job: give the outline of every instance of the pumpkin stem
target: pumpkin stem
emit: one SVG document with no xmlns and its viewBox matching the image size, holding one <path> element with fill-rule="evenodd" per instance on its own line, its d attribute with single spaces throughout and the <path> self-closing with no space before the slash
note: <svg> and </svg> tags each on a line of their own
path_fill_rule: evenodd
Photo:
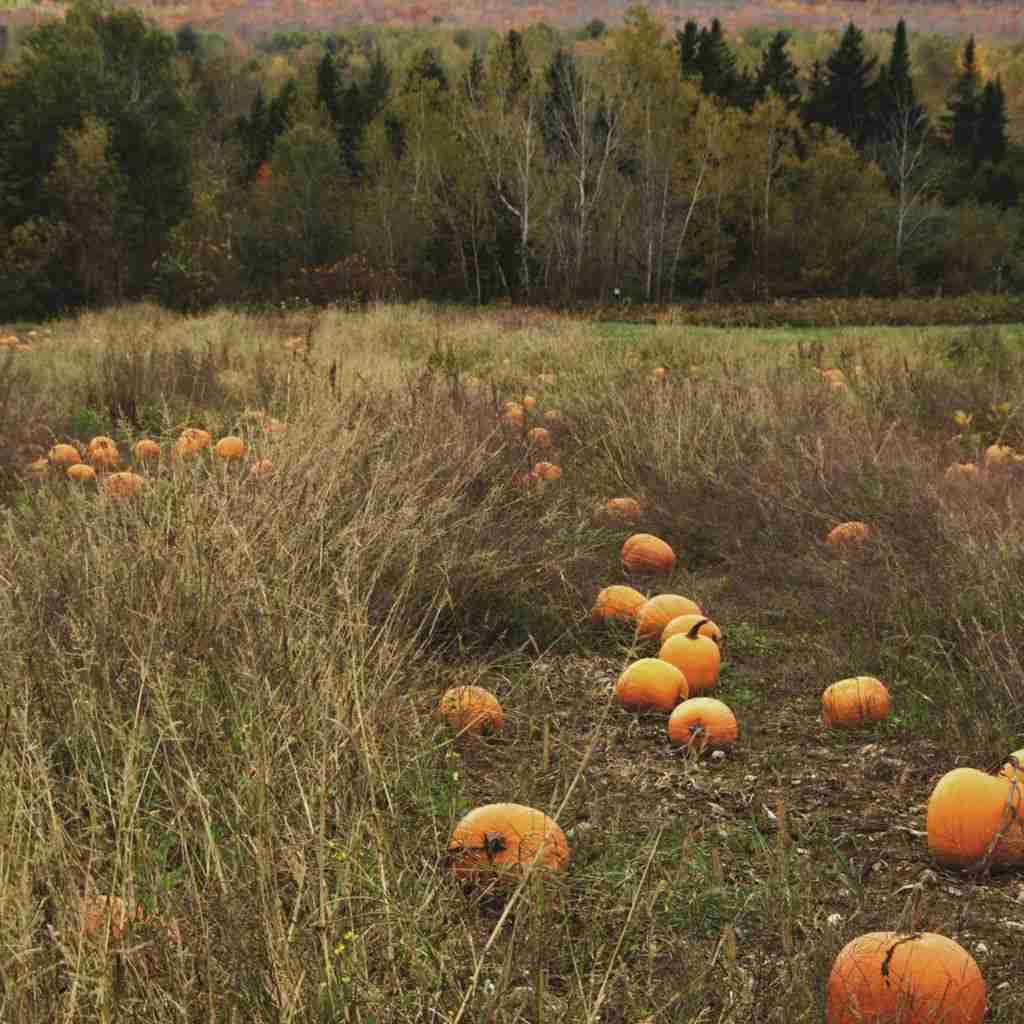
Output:
<svg viewBox="0 0 1024 1024">
<path fill-rule="evenodd" d="M 506 848 L 506 844 L 503 835 L 497 832 L 484 832 L 483 848 L 487 855 L 492 858 L 498 853 L 503 852 Z"/>
<path fill-rule="evenodd" d="M 881 967 L 881 974 L 886 980 L 886 985 L 890 984 L 888 980 L 891 961 L 895 951 L 900 945 L 913 941 L 921 937 L 921 933 L 915 932 L 899 939 L 892 944 L 887 951 Z"/>
<path fill-rule="evenodd" d="M 711 621 L 706 618 L 702 618 L 693 625 L 686 635 L 689 640 L 697 639 L 701 627 Z"/>
</svg>

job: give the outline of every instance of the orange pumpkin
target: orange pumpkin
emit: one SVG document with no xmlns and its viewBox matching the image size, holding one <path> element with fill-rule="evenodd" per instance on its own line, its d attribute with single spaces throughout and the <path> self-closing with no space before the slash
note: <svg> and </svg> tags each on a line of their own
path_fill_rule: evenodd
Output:
<svg viewBox="0 0 1024 1024">
<path fill-rule="evenodd" d="M 658 383 L 665 383 L 669 375 L 669 371 L 667 367 L 663 366 L 658 366 L 653 370 L 652 379 Z"/>
<path fill-rule="evenodd" d="M 65 471 L 69 479 L 77 482 L 96 481 L 96 472 L 92 467 L 84 463 L 77 463 L 67 467 Z"/>
<path fill-rule="evenodd" d="M 1010 446 L 996 443 L 989 446 L 984 453 L 984 462 L 987 467 L 1001 467 L 1009 465 L 1014 462 L 1014 449 Z"/>
<path fill-rule="evenodd" d="M 532 447 L 539 449 L 550 449 L 552 446 L 552 437 L 550 431 L 543 427 L 538 426 L 529 430 L 526 435 L 528 444 Z"/>
<path fill-rule="evenodd" d="M 47 458 L 43 456 L 32 461 L 26 466 L 25 471 L 26 475 L 35 479 L 43 479 L 47 477 L 50 469 L 50 464 Z"/>
<path fill-rule="evenodd" d="M 990 776 L 976 769 L 964 767 L 947 772 L 936 785 L 927 803 L 926 824 L 929 850 L 938 862 L 946 866 L 965 867 L 976 865 L 991 853 L 991 863 L 998 865 L 1024 865 L 1024 791 L 1005 776 Z"/>
<path fill-rule="evenodd" d="M 642 518 L 642 509 L 640 503 L 633 497 L 616 497 L 608 500 L 605 506 L 608 519 L 626 522 L 636 522 Z"/>
<path fill-rule="evenodd" d="M 532 472 L 538 479 L 546 481 L 555 481 L 560 479 L 562 475 L 562 469 L 556 464 L 544 461 L 536 463 Z"/>
<path fill-rule="evenodd" d="M 692 613 L 699 614 L 701 610 L 695 602 L 684 596 L 673 594 L 660 594 L 649 599 L 637 609 L 637 634 L 644 639 L 652 639 L 661 635 L 668 623 L 681 615 Z"/>
<path fill-rule="evenodd" d="M 60 443 L 53 446 L 49 452 L 49 460 L 53 465 L 61 467 L 67 467 L 81 463 L 81 457 L 79 451 L 72 444 Z"/>
<path fill-rule="evenodd" d="M 213 439 L 208 431 L 198 428 L 185 428 L 181 433 L 175 445 L 174 452 L 179 457 L 188 457 L 193 456 L 210 447 Z"/>
<path fill-rule="evenodd" d="M 96 467 L 102 469 L 111 469 L 120 463 L 120 455 L 116 443 L 112 438 L 103 435 L 92 438 L 87 448 L 87 459 Z"/>
<path fill-rule="evenodd" d="M 155 440 L 144 438 L 138 441 L 133 448 L 133 457 L 139 462 L 160 460 L 162 454 L 161 447 Z"/>
<path fill-rule="evenodd" d="M 675 633 L 662 643 L 658 656 L 683 672 L 689 682 L 691 695 L 711 692 L 715 687 L 720 672 L 721 654 L 718 644 L 708 636 L 700 635 L 701 628 L 709 619 L 697 619 L 687 632 Z"/>
<path fill-rule="evenodd" d="M 966 480 L 977 479 L 979 472 L 977 464 L 973 462 L 959 463 L 960 462 L 949 465 L 946 470 L 944 476 L 947 481 L 962 481 Z"/>
<path fill-rule="evenodd" d="M 146 483 L 145 478 L 130 471 L 113 473 L 105 477 L 102 484 L 103 492 L 111 497 L 118 498 L 132 497 L 142 491 Z"/>
<path fill-rule="evenodd" d="M 538 403 L 536 397 L 528 394 L 522 398 L 521 403 L 522 408 L 527 411 L 531 411 L 535 409 Z"/>
<path fill-rule="evenodd" d="M 653 710 L 671 712 L 680 699 L 685 700 L 689 695 L 687 681 L 683 673 L 673 666 L 659 659 L 645 658 L 632 663 L 621 673 L 614 687 L 614 702 L 628 710 L 641 711 Z"/>
<path fill-rule="evenodd" d="M 825 539 L 828 544 L 834 546 L 852 546 L 866 541 L 870 536 L 871 531 L 866 523 L 859 521 L 849 521 L 837 525 L 829 533 Z"/>
<path fill-rule="evenodd" d="M 936 933 L 924 932 L 910 934 L 885 931 L 867 933 L 847 943 L 836 957 L 827 983 L 826 998 L 826 1024 L 981 1024 L 986 1014 L 987 999 L 986 986 L 977 964 L 968 952 L 955 941 Z"/>
<path fill-rule="evenodd" d="M 823 379 L 833 384 L 835 383 L 846 384 L 846 379 L 844 372 L 838 368 L 819 369 L 819 372 Z"/>
<path fill-rule="evenodd" d="M 1024 787 L 1024 748 L 1013 752 L 1000 769 L 999 775 L 1006 778 L 1011 781 L 1015 781 L 1019 786 Z"/>
<path fill-rule="evenodd" d="M 675 564 L 675 554 L 671 546 L 661 539 L 653 535 L 645 533 L 636 533 L 627 538 L 622 547 L 620 555 L 622 564 L 626 572 L 636 574 L 670 574 Z"/>
<path fill-rule="evenodd" d="M 513 803 L 495 803 L 479 807 L 465 815 L 456 826 L 449 843 L 447 860 L 454 874 L 460 878 L 475 880 L 485 874 L 519 874 L 531 865 L 558 871 L 567 865 L 569 858 L 568 842 L 562 828 L 546 814 L 530 807 Z"/>
<path fill-rule="evenodd" d="M 716 699 L 704 697 L 693 697 L 680 703 L 670 715 L 667 728 L 670 741 L 675 744 L 694 748 L 699 751 L 707 749 L 724 749 L 732 746 L 738 738 L 739 728 L 734 714 L 726 704 Z"/>
<path fill-rule="evenodd" d="M 231 435 L 222 438 L 218 441 L 214 449 L 216 455 L 222 459 L 230 461 L 235 460 L 241 460 L 247 454 L 247 448 L 245 442 L 239 437 Z"/>
<path fill-rule="evenodd" d="M 844 679 L 827 686 L 822 695 L 823 714 L 825 725 L 856 726 L 872 721 L 881 721 L 888 716 L 890 709 L 890 696 L 886 685 L 876 678 L 868 676 L 858 676 Z"/>
<path fill-rule="evenodd" d="M 464 685 L 450 688 L 443 694 L 440 704 L 440 712 L 454 730 L 459 733 L 467 732 L 477 735 L 490 735 L 501 730 L 504 722 L 503 708 L 497 699 L 490 691 L 478 686 Z"/>
<path fill-rule="evenodd" d="M 661 635 L 662 644 L 673 636 L 680 633 L 687 633 L 693 626 L 698 625 L 698 635 L 711 639 L 721 648 L 724 638 L 721 629 L 711 620 L 706 618 L 699 612 L 692 612 L 679 615 L 669 621 L 664 628 Z"/>
<path fill-rule="evenodd" d="M 611 619 L 630 623 L 635 620 L 637 609 L 647 600 L 640 592 L 631 587 L 623 585 L 613 585 L 600 590 L 591 613 L 591 622 L 601 623 Z"/>
<path fill-rule="evenodd" d="M 248 474 L 251 479 L 265 479 L 273 474 L 273 462 L 269 459 L 260 459 L 253 463 Z"/>
<path fill-rule="evenodd" d="M 523 425 L 525 416 L 525 412 L 521 404 L 513 401 L 506 401 L 503 405 L 501 415 L 501 422 L 507 427 L 517 428 Z"/>
</svg>

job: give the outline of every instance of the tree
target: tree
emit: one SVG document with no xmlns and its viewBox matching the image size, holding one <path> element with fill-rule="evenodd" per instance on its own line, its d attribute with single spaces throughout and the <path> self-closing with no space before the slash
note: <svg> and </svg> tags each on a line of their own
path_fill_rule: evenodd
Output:
<svg viewBox="0 0 1024 1024">
<path fill-rule="evenodd" d="M 972 35 L 964 46 L 960 71 L 947 98 L 947 113 L 944 124 L 949 144 L 954 153 L 965 159 L 973 161 L 975 155 L 980 101 L 980 75 L 977 67 L 975 41 Z"/>
<path fill-rule="evenodd" d="M 852 22 L 847 26 L 837 48 L 826 61 L 820 94 L 813 97 L 816 108 L 815 120 L 836 130 L 858 147 L 862 147 L 870 138 L 873 127 L 875 99 L 875 83 L 870 80 L 878 59 L 865 56 L 863 34 Z"/>
<path fill-rule="evenodd" d="M 985 84 L 979 104 L 976 128 L 974 161 L 978 163 L 987 161 L 996 164 L 1003 161 L 1007 153 L 1007 113 L 1005 96 L 1000 79 L 996 77 Z"/>
<path fill-rule="evenodd" d="M 685 23 L 683 30 L 676 32 L 676 42 L 678 50 L 681 77 L 700 81 L 700 72 L 697 66 L 697 57 L 701 34 L 698 23 L 691 19 Z"/>
<path fill-rule="evenodd" d="M 791 110 L 799 107 L 801 100 L 801 91 L 799 83 L 799 70 L 788 54 L 789 34 L 781 30 L 773 35 L 762 55 L 761 60 L 756 76 L 756 95 L 758 100 L 768 99 L 769 93 L 774 93 Z"/>
<path fill-rule="evenodd" d="M 729 102 L 735 97 L 738 83 L 735 55 L 725 41 L 723 29 L 719 19 L 714 17 L 709 28 L 701 30 L 698 39 L 695 65 L 699 73 L 701 91 L 706 95 L 716 96 Z"/>
<path fill-rule="evenodd" d="M 877 115 L 879 122 L 883 125 L 890 121 L 894 116 L 899 117 L 908 114 L 914 121 L 922 111 L 918 111 L 918 104 L 911 70 L 909 48 L 905 21 L 901 18 L 898 22 L 895 31 L 889 61 L 880 69 L 877 93 Z"/>
<path fill-rule="evenodd" d="M 318 103 L 327 111 L 333 124 L 337 127 L 341 116 L 340 101 L 341 85 L 333 47 L 328 47 L 317 66 L 316 73 L 316 95 Z"/>
<path fill-rule="evenodd" d="M 201 42 L 199 35 L 191 24 L 187 23 L 178 29 L 175 35 L 176 44 L 178 52 L 187 56 L 196 56 L 200 50 Z"/>
</svg>

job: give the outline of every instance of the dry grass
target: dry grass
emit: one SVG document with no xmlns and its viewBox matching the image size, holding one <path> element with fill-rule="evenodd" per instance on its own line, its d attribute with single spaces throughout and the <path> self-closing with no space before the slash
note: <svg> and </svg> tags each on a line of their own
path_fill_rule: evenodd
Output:
<svg viewBox="0 0 1024 1024">
<path fill-rule="evenodd" d="M 830 959 L 850 936 L 877 928 L 914 927 L 954 934 L 974 952 L 989 982 L 994 1023 L 1022 1019 L 1016 963 L 1024 888 L 1019 872 L 978 880 L 935 872 L 921 838 L 922 806 L 937 776 L 960 763 L 989 767 L 1024 743 L 1024 563 L 1019 511 L 1024 481 L 1016 465 L 967 485 L 945 483 L 942 471 L 969 444 L 1024 441 L 1016 411 L 984 412 L 1022 393 L 1024 365 L 1014 344 L 964 336 L 911 331 L 824 335 L 815 356 L 844 366 L 851 391 L 830 391 L 792 338 L 659 327 L 629 333 L 534 315 L 493 317 L 415 307 L 275 318 L 223 313 L 185 320 L 148 306 L 58 322 L 19 366 L 18 388 L 0 388 L 0 432 L 7 441 L 0 542 L 0 922 L 0 1020 L 29 1021 L 663 1022 L 819 1022 Z M 617 493 L 641 498 L 648 528 L 681 553 L 674 576 L 646 588 L 690 594 L 726 629 L 728 654 L 719 690 L 741 718 L 741 746 L 723 764 L 693 763 L 668 746 L 661 716 L 631 717 L 608 705 L 609 686 L 633 651 L 628 637 L 594 632 L 585 619 L 598 588 L 622 579 L 616 553 L 627 530 L 594 525 L 594 504 Z M 184 424 L 246 434 L 252 457 L 272 457 L 276 474 L 265 482 L 207 458 L 164 464 L 139 500 L 116 502 L 60 478 L 24 484 L 21 446 L 114 433 L 124 453 L 142 433 L 170 442 Z M 471 806 L 500 799 L 559 811 L 574 853 L 564 879 L 531 878 L 513 898 L 459 887 L 442 864 L 452 825 Z M 887 724 L 829 735 L 818 723 L 820 690 L 840 676 L 865 673 L 890 682 L 897 712 Z M 512 482 L 538 458 L 496 416 L 502 400 L 530 393 L 565 416 L 554 428 L 561 481 L 523 490 Z M 481 683 L 497 692 L 509 717 L 504 733 L 488 741 L 453 740 L 434 712 L 441 692 L 454 683 Z M 141 911 L 130 924 L 87 937 L 80 906 L 88 894 L 114 894 Z M 832 524 L 855 517 L 873 524 L 875 537 L 856 557 L 839 557 L 820 542 Z M 979 436 L 951 443 L 956 409 L 975 410 Z M 283 436 L 267 436 L 245 412 L 257 407 L 288 423 Z M 657 364 L 673 368 L 666 386 L 649 380 Z"/>
</svg>

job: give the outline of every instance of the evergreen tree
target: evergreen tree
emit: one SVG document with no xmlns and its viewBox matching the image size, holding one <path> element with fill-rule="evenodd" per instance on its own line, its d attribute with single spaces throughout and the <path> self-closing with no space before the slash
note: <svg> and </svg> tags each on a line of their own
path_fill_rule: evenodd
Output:
<svg viewBox="0 0 1024 1024">
<path fill-rule="evenodd" d="M 714 17 L 709 28 L 701 29 L 698 39 L 695 66 L 700 76 L 701 90 L 705 95 L 716 96 L 727 101 L 732 101 L 737 90 L 736 58 L 726 42 L 720 20 Z"/>
<path fill-rule="evenodd" d="M 913 124 L 919 123 L 923 110 L 918 102 L 911 72 L 909 49 L 905 21 L 900 18 L 895 31 L 889 61 L 881 69 L 879 74 L 877 96 L 877 118 L 880 132 L 884 134 L 889 128 L 900 120 Z"/>
<path fill-rule="evenodd" d="M 960 73 L 955 81 L 947 101 L 948 114 L 945 119 L 946 134 L 951 148 L 955 153 L 966 159 L 973 159 L 976 143 L 980 102 L 980 77 L 976 60 L 975 42 L 973 35 L 965 45 Z"/>
<path fill-rule="evenodd" d="M 328 47 L 316 68 L 316 88 L 317 102 L 325 108 L 336 127 L 340 117 L 340 105 L 339 101 L 340 89 L 339 75 L 332 48 Z"/>
<path fill-rule="evenodd" d="M 755 95 L 758 100 L 764 99 L 771 90 L 792 109 L 799 107 L 801 96 L 798 68 L 787 52 L 789 34 L 781 30 L 776 32 L 763 52 L 757 73 Z"/>
<path fill-rule="evenodd" d="M 485 74 L 484 62 L 478 50 L 474 50 L 468 67 L 463 77 L 463 88 L 466 96 L 475 107 L 479 105 Z"/>
<path fill-rule="evenodd" d="M 439 91 L 446 92 L 449 87 L 448 77 L 437 52 L 433 47 L 426 47 L 417 55 L 408 69 L 405 86 L 407 90 L 415 84 L 423 82 L 433 82 L 437 84 Z"/>
<path fill-rule="evenodd" d="M 866 58 L 863 33 L 851 22 L 845 31 L 837 48 L 826 61 L 823 86 L 819 99 L 820 107 L 816 120 L 833 128 L 850 140 L 856 146 L 861 147 L 870 139 L 874 126 L 876 83 L 870 79 L 877 63 L 876 58 Z"/>
<path fill-rule="evenodd" d="M 979 103 L 973 163 L 977 164 L 986 161 L 997 164 L 1004 160 L 1007 152 L 1007 116 L 1005 95 L 999 77 L 986 83 Z"/>
<path fill-rule="evenodd" d="M 810 68 L 806 98 L 804 102 L 802 112 L 804 121 L 809 125 L 825 123 L 827 111 L 826 106 L 826 94 L 825 71 L 820 61 L 815 59 Z"/>
<path fill-rule="evenodd" d="M 511 103 L 528 88 L 531 78 L 529 62 L 521 34 L 515 30 L 509 30 L 499 49 L 496 57 L 504 66 L 508 86 L 507 95 L 508 102 Z"/>
<path fill-rule="evenodd" d="M 178 29 L 175 35 L 175 39 L 178 52 L 184 55 L 190 56 L 194 56 L 198 54 L 200 47 L 200 39 L 199 35 L 191 24 L 187 23 Z"/>
<path fill-rule="evenodd" d="M 566 138 L 564 132 L 577 128 L 573 110 L 581 91 L 581 83 L 573 55 L 560 46 L 553 56 L 545 71 L 546 90 L 543 109 L 542 126 L 547 154 L 557 161 L 566 159 L 570 156 L 572 140 Z"/>
<path fill-rule="evenodd" d="M 697 57 L 700 38 L 700 30 L 697 22 L 691 19 L 686 22 L 682 31 L 676 31 L 676 41 L 679 51 L 680 71 L 683 79 L 692 79 L 699 78 L 700 74 L 697 65 Z"/>
</svg>

